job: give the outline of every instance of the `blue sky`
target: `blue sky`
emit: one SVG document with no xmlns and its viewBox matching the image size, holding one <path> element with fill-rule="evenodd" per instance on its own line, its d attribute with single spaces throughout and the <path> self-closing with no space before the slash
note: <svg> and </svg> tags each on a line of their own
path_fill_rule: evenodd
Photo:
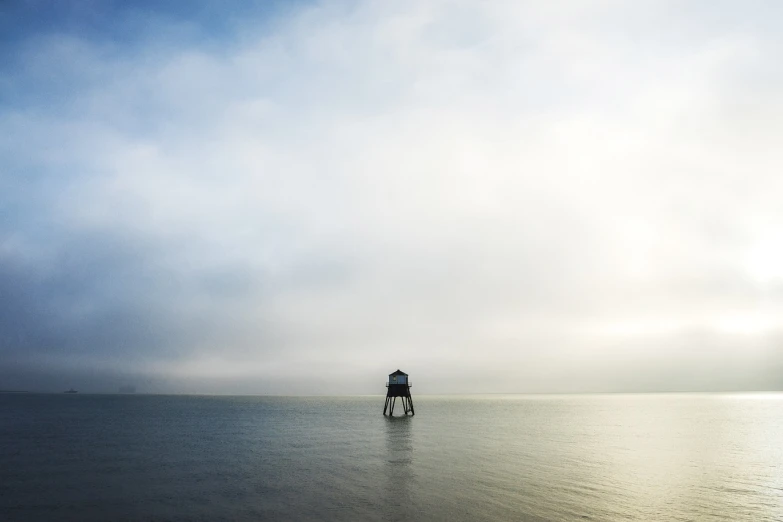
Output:
<svg viewBox="0 0 783 522">
<path fill-rule="evenodd" d="M 245 393 L 373 393 L 385 374 L 399 367 L 415 376 L 424 393 L 455 392 L 464 378 L 476 379 L 476 392 L 779 389 L 783 354 L 783 221 L 778 137 L 783 129 L 781 37 L 775 27 L 781 9 L 776 2 L 506 2 L 353 2 L 212 3 L 6 2 L 0 14 L 0 388 L 111 391 L 129 382 L 146 391 Z"/>
<path fill-rule="evenodd" d="M 3 43 L 8 44 L 17 44 L 33 38 L 39 38 L 55 34 L 72 36 L 107 45 L 133 46 L 186 29 L 194 38 L 189 41 L 181 41 L 182 45 L 193 44 L 202 45 L 211 39 L 224 42 L 234 40 L 236 27 L 245 21 L 251 21 L 257 27 L 262 28 L 280 16 L 302 6 L 302 2 L 217 2 L 197 1 L 185 3 L 171 1 L 146 1 L 126 2 L 106 0 L 83 0 L 72 2 L 54 2 L 42 0 L 4 2 L 2 15 Z"/>
</svg>

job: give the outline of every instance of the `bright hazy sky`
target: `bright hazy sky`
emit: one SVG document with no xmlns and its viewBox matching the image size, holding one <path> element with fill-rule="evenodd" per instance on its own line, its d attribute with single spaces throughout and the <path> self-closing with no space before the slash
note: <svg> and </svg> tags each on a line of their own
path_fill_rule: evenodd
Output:
<svg viewBox="0 0 783 522">
<path fill-rule="evenodd" d="M 398 368 L 409 373 L 416 393 L 783 389 L 783 2 L 770 1 L 439 1 L 211 2 L 9 1 L 0 4 L 0 389 L 110 391 L 131 383 L 141 391 L 304 394 L 383 393 L 386 375 Z"/>
</svg>

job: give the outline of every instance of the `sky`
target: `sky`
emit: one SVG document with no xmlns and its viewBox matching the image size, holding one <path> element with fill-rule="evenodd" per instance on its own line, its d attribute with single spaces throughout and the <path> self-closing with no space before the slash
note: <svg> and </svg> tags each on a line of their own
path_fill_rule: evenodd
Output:
<svg viewBox="0 0 783 522">
<path fill-rule="evenodd" d="M 394 1 L 155 2 L 7 0 L 0 4 L 0 390 L 112 392 L 127 384 L 148 393 L 383 394 L 387 374 L 399 368 L 410 374 L 413 394 L 783 390 L 783 45 L 783 3 L 757 0 Z"/>
</svg>

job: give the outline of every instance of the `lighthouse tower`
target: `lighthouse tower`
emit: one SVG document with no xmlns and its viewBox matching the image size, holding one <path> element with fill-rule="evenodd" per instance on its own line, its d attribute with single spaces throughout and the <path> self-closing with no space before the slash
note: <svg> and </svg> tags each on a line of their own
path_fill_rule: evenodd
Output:
<svg viewBox="0 0 783 522">
<path fill-rule="evenodd" d="M 393 415 L 394 408 L 397 396 L 401 398 L 405 414 L 415 415 L 410 390 L 411 385 L 407 374 L 398 369 L 389 375 L 389 379 L 386 385 L 387 389 L 386 399 L 383 413 L 385 416 L 388 408 L 389 416 Z"/>
</svg>

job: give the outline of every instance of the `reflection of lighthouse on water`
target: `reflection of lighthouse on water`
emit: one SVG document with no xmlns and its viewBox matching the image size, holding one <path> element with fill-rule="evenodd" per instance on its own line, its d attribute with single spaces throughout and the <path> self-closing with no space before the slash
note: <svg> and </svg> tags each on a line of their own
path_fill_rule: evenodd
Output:
<svg viewBox="0 0 783 522">
<path fill-rule="evenodd" d="M 386 499 L 390 506 L 394 506 L 398 511 L 400 506 L 411 506 L 411 482 L 415 477 L 412 466 L 413 460 L 412 417 L 406 416 L 402 417 L 386 417 L 386 440 L 387 452 L 385 466 L 388 483 L 386 489 Z"/>
</svg>

